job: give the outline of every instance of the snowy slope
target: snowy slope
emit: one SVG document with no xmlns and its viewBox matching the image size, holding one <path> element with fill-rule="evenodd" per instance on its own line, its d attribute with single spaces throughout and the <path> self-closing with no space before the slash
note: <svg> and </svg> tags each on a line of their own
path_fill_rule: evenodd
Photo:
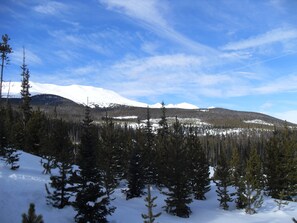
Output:
<svg viewBox="0 0 297 223">
<path fill-rule="evenodd" d="M 63 86 L 51 84 L 45 84 L 30 82 L 31 87 L 30 90 L 31 95 L 44 94 L 52 94 L 60 96 L 81 104 L 87 104 L 87 100 L 89 104 L 95 104 L 101 107 L 106 107 L 115 104 L 125 105 L 139 107 L 147 107 L 147 104 L 135 101 L 125 98 L 113 91 L 101 88 L 89 86 L 75 85 Z M 3 82 L 3 96 L 6 97 L 9 95 L 9 97 L 20 97 L 21 83 L 19 82 Z M 186 103 L 181 103 L 176 105 L 170 104 L 165 107 L 171 108 L 175 108 L 196 109 L 197 106 Z M 162 104 L 156 104 L 149 107 L 155 107 L 160 108 Z"/>
<path fill-rule="evenodd" d="M 0 199 L 0 223 L 17 223 L 21 222 L 21 214 L 27 212 L 30 202 L 34 202 L 36 206 L 36 213 L 43 215 L 45 223 L 70 223 L 74 221 L 75 212 L 72 207 L 67 207 L 61 210 L 46 205 L 46 198 L 45 185 L 49 180 L 49 176 L 41 174 L 42 170 L 40 164 L 40 158 L 23 152 L 21 152 L 20 161 L 20 169 L 13 171 L 4 165 L 4 161 L 0 161 L 0 188 L 1 192 Z M 155 213 L 162 211 L 162 215 L 158 218 L 156 222 L 165 223 L 200 223 L 198 222 L 208 223 L 292 223 L 291 218 L 297 216 L 297 203 L 292 202 L 281 210 L 277 210 L 275 202 L 269 198 L 265 198 L 264 204 L 257 214 L 253 215 L 247 215 L 241 210 L 236 210 L 232 204 L 229 211 L 225 211 L 219 208 L 214 185 L 212 184 L 211 191 L 206 194 L 207 200 L 203 201 L 194 201 L 190 206 L 193 212 L 190 218 L 186 219 L 173 216 L 167 214 L 161 209 L 164 204 L 164 195 L 161 195 L 157 189 L 153 188 L 152 194 L 159 197 L 156 201 L 157 206 L 154 210 Z M 118 188 L 113 195 L 116 199 L 111 203 L 117 208 L 114 214 L 108 218 L 111 223 L 132 223 L 143 222 L 141 214 L 146 212 L 144 198 L 136 198 L 127 201 L 121 191 L 122 188 Z"/>
</svg>

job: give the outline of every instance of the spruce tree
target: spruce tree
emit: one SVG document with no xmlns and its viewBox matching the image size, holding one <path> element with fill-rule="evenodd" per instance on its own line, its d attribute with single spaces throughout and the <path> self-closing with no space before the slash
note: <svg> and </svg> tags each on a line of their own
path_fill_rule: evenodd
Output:
<svg viewBox="0 0 297 223">
<path fill-rule="evenodd" d="M 219 158 L 218 157 L 218 162 L 216 167 L 215 168 L 215 183 L 217 187 L 216 191 L 218 196 L 218 200 L 220 203 L 220 208 L 221 206 L 224 210 L 228 210 L 229 206 L 228 203 L 233 201 L 232 200 L 231 195 L 229 192 L 228 188 L 231 184 L 231 171 L 230 166 L 227 160 L 226 154 L 222 151 Z"/>
<path fill-rule="evenodd" d="M 297 162 L 296 153 L 297 147 L 296 138 L 293 133 L 286 125 L 284 129 L 276 129 L 270 139 L 266 145 L 265 169 L 265 175 L 267 176 L 266 183 L 266 190 L 268 191 L 268 195 L 272 196 L 274 198 L 279 198 L 279 194 L 284 189 L 289 196 L 296 193 L 297 177 Z"/>
<path fill-rule="evenodd" d="M 30 97 L 31 95 L 29 91 L 30 86 L 29 81 L 30 75 L 29 70 L 25 62 L 25 49 L 23 49 L 23 63 L 21 67 L 22 72 L 21 74 L 22 78 L 21 91 L 21 95 L 22 101 L 21 108 L 23 116 L 23 125 L 26 126 L 26 125 L 29 120 L 31 116 L 31 108 L 30 103 L 31 99 Z"/>
<path fill-rule="evenodd" d="M 142 218 L 144 219 L 144 223 L 154 223 L 157 217 L 158 218 L 161 214 L 161 212 L 160 212 L 156 214 L 153 213 L 153 207 L 154 209 L 157 205 L 153 202 L 158 198 L 156 197 L 152 197 L 151 194 L 151 186 L 149 185 L 147 185 L 147 197 L 145 199 L 147 210 L 148 208 L 148 213 L 146 214 L 142 214 Z"/>
<path fill-rule="evenodd" d="M 168 160 L 165 171 L 166 171 L 166 179 L 165 186 L 169 192 L 162 192 L 168 197 L 165 199 L 166 205 L 165 210 L 169 213 L 181 217 L 188 218 L 191 213 L 190 207 L 187 205 L 192 202 L 191 193 L 192 193 L 190 177 L 189 176 L 187 158 L 186 154 L 187 152 L 184 143 L 184 134 L 183 129 L 177 118 L 173 126 L 173 131 L 170 135 L 169 145 L 170 151 L 168 155 Z"/>
<path fill-rule="evenodd" d="M 246 207 L 245 208 L 245 212 L 249 214 L 253 214 L 256 213 L 256 209 L 260 208 L 263 202 L 263 197 L 261 193 L 262 190 L 261 185 L 261 180 L 263 175 L 261 162 L 260 157 L 259 157 L 255 148 L 254 147 L 250 153 L 248 161 L 247 159 L 247 164 L 246 166 L 244 179 L 245 187 L 245 191 L 244 191 Z"/>
<path fill-rule="evenodd" d="M 157 167 L 156 158 L 156 153 L 155 136 L 153 132 L 152 126 L 151 122 L 150 111 L 149 107 L 147 107 L 147 115 L 146 124 L 144 129 L 145 135 L 144 141 L 143 152 L 144 164 L 143 162 L 144 168 L 144 175 L 146 184 L 156 184 L 157 182 L 157 172 L 156 165 Z"/>
<path fill-rule="evenodd" d="M 47 199 L 49 203 L 58 208 L 63 208 L 65 206 L 70 204 L 69 200 L 72 195 L 70 185 L 71 183 L 70 178 L 72 171 L 73 151 L 72 153 L 73 148 L 68 134 L 68 130 L 66 124 L 61 120 L 56 120 L 51 138 L 51 142 L 52 142 L 51 146 L 55 153 L 56 161 L 55 159 L 56 166 L 59 170 L 59 174 L 51 175 L 50 180 L 51 180 L 50 185 L 53 191 L 48 190 L 48 194 Z"/>
<path fill-rule="evenodd" d="M 76 193 L 76 197 L 73 205 L 77 213 L 75 217 L 75 221 L 81 223 L 87 222 L 94 223 L 103 223 L 107 222 L 107 215 L 113 214 L 114 208 L 109 206 L 110 205 L 110 201 L 103 186 L 103 182 L 102 173 L 98 167 L 98 132 L 96 128 L 92 125 L 92 121 L 90 117 L 90 108 L 86 105 L 85 116 L 83 123 L 82 129 L 81 144 L 79 150 L 79 155 L 78 162 L 79 170 L 74 173 L 73 180 L 75 180 L 76 187 L 74 188 Z"/>
<path fill-rule="evenodd" d="M 17 163 L 19 160 L 19 155 L 20 155 L 16 149 L 12 148 L 5 148 L 5 154 L 4 158 L 7 165 L 10 165 L 10 169 L 13 170 L 15 170 L 19 168 L 19 165 Z"/>
<path fill-rule="evenodd" d="M 104 186 L 106 190 L 108 197 L 113 193 L 115 188 L 117 187 L 122 176 L 121 169 L 122 171 L 121 160 L 121 152 L 118 145 L 118 137 L 113 121 L 106 115 L 104 124 L 100 130 L 99 151 L 101 156 L 99 158 L 98 163 L 99 167 L 102 171 L 102 175 L 104 183 Z M 102 156 L 105 159 L 101 159 Z"/>
<path fill-rule="evenodd" d="M 192 127 L 190 127 L 188 137 L 187 135 L 186 142 L 187 154 L 187 158 L 189 165 L 189 175 L 191 179 L 191 184 L 192 190 L 194 194 L 194 198 L 198 200 L 204 200 L 206 199 L 205 195 L 210 189 L 209 168 L 209 164 L 200 142 L 200 141 L 196 133 L 194 132 Z"/>
<path fill-rule="evenodd" d="M 32 203 L 31 202 L 28 212 L 28 214 L 24 213 L 23 215 L 22 213 L 22 223 L 42 223 L 44 222 L 43 219 L 42 215 L 38 215 L 38 217 L 35 212 L 35 205 Z"/>
<path fill-rule="evenodd" d="M 161 119 L 158 124 L 159 124 L 159 127 L 157 131 L 156 142 L 156 163 L 158 175 L 157 179 L 158 181 L 157 185 L 162 186 L 166 184 L 167 178 L 166 180 L 167 175 L 166 171 L 166 167 L 168 164 L 168 158 L 170 153 L 169 144 L 169 129 L 166 114 L 166 110 L 164 102 L 162 102 L 161 113 Z"/>
<path fill-rule="evenodd" d="M 244 166 L 243 161 L 241 160 L 239 152 L 237 148 L 234 148 L 232 151 L 232 155 L 230 163 L 231 169 L 231 176 L 232 184 L 235 188 L 236 189 L 235 194 L 234 192 L 235 198 L 236 208 L 238 209 L 242 209 L 246 207 L 244 194 L 245 186 L 243 178 Z"/>
<path fill-rule="evenodd" d="M 6 61 L 6 65 L 9 61 L 8 54 L 12 53 L 12 49 L 8 42 L 10 39 L 7 34 L 3 34 L 5 35 L 2 35 L 2 42 L 0 42 L 0 48 L 1 62 L 1 66 L 0 83 L 0 105 L 2 102 L 2 93 L 3 75 L 5 63 Z"/>
</svg>

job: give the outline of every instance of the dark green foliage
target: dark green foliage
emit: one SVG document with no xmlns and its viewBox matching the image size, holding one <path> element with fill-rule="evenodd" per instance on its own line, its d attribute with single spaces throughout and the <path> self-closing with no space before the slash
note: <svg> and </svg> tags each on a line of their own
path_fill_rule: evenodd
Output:
<svg viewBox="0 0 297 223">
<path fill-rule="evenodd" d="M 28 214 L 24 213 L 23 215 L 22 213 L 22 223 L 44 223 L 42 215 L 38 215 L 38 217 L 35 212 L 35 205 L 32 203 L 31 202 L 28 212 Z"/>
<path fill-rule="evenodd" d="M 160 127 L 158 129 L 156 139 L 156 163 L 158 175 L 157 177 L 158 183 L 159 186 L 163 186 L 166 183 L 167 179 L 167 174 L 166 169 L 168 165 L 169 159 L 170 150 L 169 147 L 169 129 L 166 116 L 166 110 L 164 102 L 162 102 L 161 115 L 161 119 L 158 123 Z"/>
<path fill-rule="evenodd" d="M 17 163 L 19 160 L 19 154 L 16 149 L 12 148 L 5 148 L 5 153 L 4 158 L 7 165 L 10 165 L 10 169 L 13 170 L 15 170 L 19 168 L 19 165 Z"/>
<path fill-rule="evenodd" d="M 165 210 L 169 213 L 181 217 L 188 218 L 191 212 L 190 207 L 187 205 L 192 202 L 191 193 L 192 192 L 190 179 L 188 175 L 188 166 L 186 153 L 186 149 L 183 144 L 184 140 L 184 136 L 183 129 L 176 117 L 176 121 L 173 126 L 173 131 L 170 135 L 169 145 L 170 151 L 168 155 L 168 160 L 165 171 L 166 171 L 166 182 L 163 183 L 168 190 L 168 192 L 163 192 L 167 197 L 165 201 L 166 205 Z"/>
<path fill-rule="evenodd" d="M 47 141 L 48 131 L 49 131 L 48 126 L 49 125 L 48 120 L 45 115 L 45 114 L 40 111 L 36 110 L 38 111 L 31 112 L 30 118 L 27 122 L 25 129 L 24 150 L 32 153 L 38 155 L 42 152 L 40 151 L 43 150 L 43 154 L 47 154 L 46 148 L 49 147 L 52 142 L 53 141 Z"/>
<path fill-rule="evenodd" d="M 25 49 L 23 49 L 23 63 L 21 67 L 22 71 L 21 76 L 22 76 L 21 93 L 22 102 L 21 107 L 23 118 L 22 116 L 23 125 L 26 126 L 26 125 L 29 120 L 31 116 L 31 108 L 30 103 L 31 99 L 30 97 L 31 95 L 29 91 L 30 86 L 29 81 L 30 76 L 29 71 L 25 62 Z"/>
<path fill-rule="evenodd" d="M 219 157 L 217 165 L 215 169 L 215 181 L 217 188 L 216 193 L 217 191 L 218 198 L 219 196 L 218 200 L 220 203 L 220 208 L 221 206 L 224 210 L 228 210 L 229 206 L 228 203 L 233 201 L 232 200 L 231 195 L 229 192 L 228 188 L 231 184 L 231 170 L 225 153 L 223 152 L 222 152 Z"/>
<path fill-rule="evenodd" d="M 99 150 L 100 156 L 98 161 L 99 168 L 102 170 L 102 175 L 104 183 L 104 186 L 106 190 L 108 198 L 114 191 L 114 189 L 118 186 L 119 182 L 122 177 L 122 172 L 123 168 L 121 164 L 121 155 L 122 151 L 118 145 L 118 134 L 115 128 L 114 124 L 111 119 L 106 116 L 104 124 L 100 130 Z M 100 157 L 105 157 L 102 160 Z"/>
<path fill-rule="evenodd" d="M 246 213 L 251 214 L 252 214 L 256 213 L 256 209 L 260 208 L 263 202 L 263 197 L 261 193 L 262 190 L 261 185 L 261 180 L 263 175 L 261 162 L 260 158 L 257 153 L 256 149 L 252 149 L 252 150 L 247 161 L 247 165 L 246 166 L 244 179 L 245 187 L 245 191 L 244 189 L 246 207 L 245 208 Z"/>
<path fill-rule="evenodd" d="M 200 141 L 196 134 L 193 131 L 192 127 L 190 127 L 188 136 L 186 137 L 185 141 L 187 152 L 187 160 L 189 164 L 189 172 L 188 174 L 191 179 L 191 184 L 192 190 L 194 194 L 194 198 L 200 200 L 204 200 L 206 199 L 205 195 L 210 189 L 209 169 L 209 165 L 204 152 L 200 143 Z"/>
<path fill-rule="evenodd" d="M 266 145 L 265 170 L 265 174 L 267 177 L 267 188 L 268 194 L 274 198 L 279 198 L 279 194 L 284 189 L 289 196 L 296 194 L 297 176 L 297 159 L 296 150 L 297 152 L 296 135 L 291 131 L 286 126 L 284 130 L 275 130 L 273 135 Z"/>
<path fill-rule="evenodd" d="M 83 130 L 81 138 L 81 144 L 79 150 L 79 155 L 78 160 L 79 170 L 75 174 L 73 178 L 75 181 L 76 186 L 75 187 L 76 197 L 75 201 L 73 205 L 77 213 L 75 217 L 75 221 L 81 223 L 87 222 L 98 223 L 103 223 L 107 222 L 106 216 L 111 214 L 115 209 L 109 206 L 110 202 L 108 197 L 103 187 L 103 181 L 102 177 L 101 172 L 97 166 L 97 161 L 99 160 L 97 151 L 98 149 L 98 133 L 96 128 L 92 125 L 92 121 L 90 117 L 90 111 L 88 106 L 86 106 L 85 118 L 83 121 Z"/>
<path fill-rule="evenodd" d="M 244 167 L 237 148 L 234 148 L 232 152 L 232 156 L 230 164 L 231 165 L 231 169 L 232 185 L 235 187 L 236 191 L 234 194 L 236 196 L 235 201 L 237 210 L 238 209 L 242 209 L 246 207 L 244 192 L 245 188 L 245 184 L 243 178 Z"/>
<path fill-rule="evenodd" d="M 52 150 L 55 151 L 55 165 L 59 170 L 59 175 L 51 175 L 50 180 L 51 180 L 50 185 L 53 190 L 53 192 L 48 191 L 49 193 L 47 197 L 48 202 L 54 206 L 58 208 L 62 208 L 65 206 L 70 204 L 69 200 L 72 194 L 71 192 L 72 188 L 70 188 L 70 177 L 72 173 L 73 150 L 71 141 L 70 140 L 67 127 L 62 120 L 56 120 L 52 130 L 52 134 L 50 138 L 52 143 L 51 144 Z"/>
<path fill-rule="evenodd" d="M 156 184 L 158 180 L 157 177 L 157 165 L 156 158 L 157 154 L 155 142 L 155 135 L 153 131 L 150 119 L 151 120 L 149 107 L 147 107 L 147 116 L 146 125 L 144 129 L 145 137 L 144 135 L 143 155 L 141 156 L 145 157 L 143 165 L 144 167 L 144 173 L 145 183 L 148 184 Z"/>
<path fill-rule="evenodd" d="M 130 199 L 135 197 L 139 197 L 144 194 L 143 193 L 144 184 L 143 167 L 143 158 L 141 155 L 141 149 L 140 149 L 142 141 L 140 129 L 138 129 L 137 140 L 132 145 L 131 157 L 130 159 L 129 166 L 129 170 L 127 174 L 128 185 L 128 189 L 126 193 L 126 199 Z"/>
<path fill-rule="evenodd" d="M 153 202 L 158 198 L 156 197 L 152 197 L 151 194 L 151 187 L 149 184 L 147 187 L 147 197 L 145 198 L 146 206 L 148 210 L 148 213 L 146 214 L 142 214 L 142 218 L 144 219 L 144 223 L 154 223 L 156 218 L 158 218 L 161 214 L 161 212 L 156 214 L 153 213 L 153 207 L 154 209 L 157 205 Z"/>
</svg>

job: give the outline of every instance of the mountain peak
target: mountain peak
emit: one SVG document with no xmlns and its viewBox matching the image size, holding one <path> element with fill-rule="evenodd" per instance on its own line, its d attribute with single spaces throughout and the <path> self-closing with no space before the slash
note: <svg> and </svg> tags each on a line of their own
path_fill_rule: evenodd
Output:
<svg viewBox="0 0 297 223">
<path fill-rule="evenodd" d="M 108 107 L 116 104 L 121 105 L 131 106 L 138 107 L 145 107 L 160 108 L 162 104 L 149 105 L 145 103 L 135 101 L 124 97 L 113 91 L 97 87 L 80 85 L 70 85 L 64 86 L 52 84 L 47 84 L 32 82 L 30 82 L 30 92 L 32 96 L 42 94 L 48 94 L 57 95 L 73 101 L 80 104 L 84 104 L 95 105 L 101 107 Z M 20 97 L 21 83 L 19 82 L 3 82 L 3 97 L 18 98 Z M 171 104 L 166 105 L 167 108 L 197 109 L 198 107 L 194 105 L 187 103 L 175 104 L 177 105 Z"/>
</svg>

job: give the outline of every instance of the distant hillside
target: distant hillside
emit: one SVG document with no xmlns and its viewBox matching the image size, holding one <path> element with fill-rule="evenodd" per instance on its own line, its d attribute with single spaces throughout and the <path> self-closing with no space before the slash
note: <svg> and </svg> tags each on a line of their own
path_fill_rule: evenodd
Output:
<svg viewBox="0 0 297 223">
<path fill-rule="evenodd" d="M 210 125 L 214 127 L 227 128 L 249 128 L 253 127 L 273 129 L 273 126 L 284 126 L 286 122 L 282 120 L 260 113 L 241 111 L 236 111 L 222 108 L 192 109 L 168 108 L 166 110 L 166 114 L 169 120 L 174 120 L 175 116 L 179 118 L 181 122 L 189 124 L 201 123 L 206 125 Z M 56 95 L 42 94 L 38 95 L 32 96 L 31 103 L 33 108 L 46 112 L 49 116 L 53 116 L 56 114 L 60 117 L 65 119 L 80 122 L 84 116 L 84 105 L 76 103 L 68 99 Z M 143 107 L 128 106 L 116 104 L 113 104 L 113 106 L 105 107 L 94 106 L 91 111 L 93 120 L 98 122 L 102 121 L 105 116 L 112 117 L 118 122 L 122 122 L 135 123 L 139 120 L 146 120 L 147 108 Z M 161 108 L 150 108 L 150 114 L 152 119 L 159 119 L 161 116 Z M 17 108 L 20 102 L 20 99 L 15 98 L 13 99 L 9 99 L 14 107 Z M 291 126 L 296 126 L 295 124 L 287 123 Z"/>
</svg>

